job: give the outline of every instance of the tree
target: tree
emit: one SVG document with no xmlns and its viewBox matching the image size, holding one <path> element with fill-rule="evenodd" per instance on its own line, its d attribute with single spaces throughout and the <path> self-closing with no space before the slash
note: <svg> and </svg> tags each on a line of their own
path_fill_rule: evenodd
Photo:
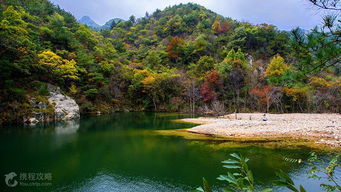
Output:
<svg viewBox="0 0 341 192">
<path fill-rule="evenodd" d="M 46 50 L 48 51 L 42 51 L 42 52 L 38 54 L 39 62 L 40 66 L 37 67 L 42 67 L 47 73 L 51 73 L 51 75 L 55 75 L 56 78 L 64 78 L 67 80 L 76 80 L 78 79 L 78 75 L 76 67 L 75 68 L 76 63 L 73 59 L 71 60 L 64 59 L 50 50 Z"/>
<path fill-rule="evenodd" d="M 341 34 L 334 32 L 332 28 L 328 27 L 332 30 L 328 32 L 324 32 L 316 28 L 310 33 L 306 34 L 300 29 L 296 29 L 292 31 L 293 38 L 292 41 L 293 53 L 298 62 L 294 64 L 296 68 L 300 71 L 302 76 L 306 77 L 317 74 L 333 67 L 336 71 L 338 69 L 341 58 L 340 54 L 341 48 L 339 45 Z M 336 19 L 331 19 L 330 24 L 327 25 L 333 26 Z"/>
<path fill-rule="evenodd" d="M 282 88 L 280 87 L 274 87 L 270 85 L 266 85 L 260 88 L 254 88 L 250 90 L 250 93 L 256 96 L 260 105 L 265 107 L 266 110 L 264 110 L 268 113 L 272 104 L 275 104 L 277 108 L 277 110 L 283 112 L 283 110 L 281 107 L 281 100 L 283 95 L 282 92 Z"/>
<path fill-rule="evenodd" d="M 151 51 L 148 51 L 147 55 L 144 60 L 144 64 L 148 67 L 152 69 L 154 69 L 158 68 L 162 61 L 157 51 L 153 50 L 149 50 Z"/>
<path fill-rule="evenodd" d="M 167 55 L 170 59 L 174 59 L 176 60 L 180 58 L 183 54 L 186 44 L 184 40 L 176 36 L 172 38 L 168 44 L 166 49 Z"/>
<path fill-rule="evenodd" d="M 241 90 L 245 85 L 245 73 L 239 69 L 235 68 L 230 71 L 230 72 L 227 79 L 226 79 L 225 83 L 230 91 L 232 91 L 235 105 L 235 112 L 239 112 L 240 110 L 240 94 Z"/>
<path fill-rule="evenodd" d="M 300 86 L 302 87 L 283 88 L 283 91 L 285 95 L 288 99 L 288 105 L 285 107 L 287 107 L 289 111 L 296 111 L 303 112 L 308 109 L 306 106 L 308 101 L 307 100 L 307 99 L 309 95 L 309 87 L 307 86 Z"/>
<path fill-rule="evenodd" d="M 220 34 L 218 33 L 223 33 L 232 29 L 231 24 L 227 21 L 219 22 L 221 21 L 216 20 L 212 25 L 212 29 L 214 32 Z"/>
<path fill-rule="evenodd" d="M 208 51 L 209 43 L 205 40 L 205 36 L 203 35 L 201 35 L 197 37 L 193 43 L 194 49 L 192 54 L 196 54 L 201 55 Z"/>
<path fill-rule="evenodd" d="M 270 84 L 273 85 L 278 86 L 283 84 L 281 77 L 285 74 L 289 72 L 290 68 L 290 66 L 285 63 L 283 58 L 279 55 L 276 55 L 272 57 L 268 66 L 265 72 L 265 76 Z"/>
<path fill-rule="evenodd" d="M 190 65 L 191 71 L 191 73 L 195 74 L 199 79 L 204 78 L 206 74 L 214 68 L 215 61 L 212 57 L 208 56 L 203 56 L 196 62 L 198 63 L 192 64 Z"/>
<path fill-rule="evenodd" d="M 226 98 L 226 94 L 227 96 L 229 92 L 232 92 L 234 104 L 235 104 L 235 111 L 239 111 L 239 106 L 240 92 L 243 87 L 244 87 L 247 74 L 249 70 L 249 67 L 246 60 L 244 53 L 243 54 L 240 48 L 236 53 L 233 48 L 231 49 L 223 61 L 215 67 L 215 68 L 221 76 L 223 80 L 224 84 L 224 101 Z"/>
<path fill-rule="evenodd" d="M 236 53 L 234 49 L 231 49 L 228 53 L 224 60 L 221 63 L 216 66 L 217 71 L 222 75 L 225 76 L 233 69 L 239 69 L 243 71 L 249 70 L 249 67 L 247 61 L 243 52 L 239 48 L 237 52 Z"/>
<path fill-rule="evenodd" d="M 129 17 L 129 21 L 133 24 L 135 24 L 136 20 L 134 15 L 132 15 Z"/>
<path fill-rule="evenodd" d="M 63 16 L 57 13 L 52 14 L 54 15 L 48 16 L 49 23 L 48 21 L 47 27 L 42 27 L 41 30 L 43 34 L 43 37 L 45 37 L 45 40 L 50 41 L 61 49 L 66 49 L 75 48 L 76 44 L 76 42 L 73 34 L 67 26 L 66 28 L 67 25 Z"/>
<path fill-rule="evenodd" d="M 159 86 L 160 80 L 157 74 L 155 73 L 150 73 L 146 78 L 142 80 L 143 87 L 143 91 L 150 97 L 153 103 L 154 107 L 154 111 L 158 110 L 157 109 L 157 105 L 158 101 L 157 102 L 158 96 L 158 92 L 160 88 Z"/>
<path fill-rule="evenodd" d="M 226 50 L 229 50 L 237 48 L 245 49 L 246 47 L 246 42 L 248 37 L 247 28 L 244 26 L 238 26 L 240 27 L 236 27 L 230 35 L 226 37 L 221 40 L 224 44 L 223 45 L 225 46 Z M 222 56 L 225 56 L 227 52 L 224 52 L 225 55 Z"/>
<path fill-rule="evenodd" d="M 220 76 L 216 70 L 213 70 L 207 74 L 205 78 L 205 82 L 201 85 L 200 90 L 200 94 L 202 95 L 203 99 L 203 101 L 207 103 L 217 99 L 217 90 L 221 87 L 221 83 L 219 81 Z"/>
<path fill-rule="evenodd" d="M 336 79 L 331 79 L 327 80 L 326 78 L 318 77 L 314 77 L 310 78 L 309 86 L 310 85 L 312 90 L 309 91 L 311 91 L 313 95 L 311 99 L 315 109 L 318 112 L 325 112 L 329 111 L 329 112 L 333 111 L 337 113 L 340 110 L 341 102 L 340 94 L 341 90 L 341 81 Z"/>
<path fill-rule="evenodd" d="M 322 9 L 337 11 L 341 11 L 340 5 L 340 1 L 338 0 L 308 0 L 316 6 Z"/>
<path fill-rule="evenodd" d="M 93 50 L 95 46 L 99 43 L 97 38 L 95 38 L 97 34 L 91 30 L 87 27 L 83 25 L 81 25 L 77 31 L 75 33 L 76 38 L 79 40 L 82 45 L 86 48 L 90 50 Z"/>
<path fill-rule="evenodd" d="M 0 77 L 7 79 L 14 75 L 18 76 L 19 75 L 30 74 L 30 70 L 34 59 L 37 46 L 30 36 L 30 35 L 35 33 L 29 28 L 29 23 L 24 20 L 23 21 L 23 17 L 31 17 L 22 9 L 16 10 L 13 6 L 9 6 L 3 11 L 0 23 L 0 59 L 1 63 L 0 68 Z"/>
<path fill-rule="evenodd" d="M 186 29 L 185 25 L 181 16 L 177 15 L 173 16 L 167 21 L 165 28 L 166 32 L 166 34 L 173 36 L 175 36 L 180 35 L 186 31 Z"/>
<path fill-rule="evenodd" d="M 341 47 L 340 45 L 341 37 L 339 21 L 339 12 L 333 13 L 333 11 L 340 11 L 340 0 L 308 0 L 316 6 L 322 9 L 329 11 L 328 14 L 323 17 L 323 25 L 320 27 L 315 27 L 311 32 L 307 34 L 299 28 L 292 30 L 292 36 L 293 36 L 291 44 L 295 58 L 299 61 L 296 64 L 297 68 L 302 72 L 302 76 L 309 77 L 309 75 L 314 75 L 333 68 L 335 72 L 340 73 Z"/>
<path fill-rule="evenodd" d="M 193 72 L 192 74 L 190 70 L 188 73 L 188 77 L 187 75 L 182 75 L 183 79 L 181 81 L 184 88 L 183 93 L 184 97 L 188 99 L 191 113 L 195 113 L 196 111 L 196 104 L 200 99 L 200 87 L 198 86 L 199 82 L 197 81 L 197 77 Z"/>
<path fill-rule="evenodd" d="M 165 104 L 169 102 L 172 97 L 178 95 L 179 93 L 180 82 L 177 80 L 179 75 L 175 69 L 162 68 L 158 73 L 149 69 L 148 70 L 134 69 L 134 76 L 132 80 L 132 84 L 129 87 L 129 92 L 132 98 L 134 98 L 138 104 L 143 103 L 144 107 L 147 108 L 151 105 L 149 105 L 151 102 L 155 111 L 157 110 L 160 103 Z"/>
</svg>

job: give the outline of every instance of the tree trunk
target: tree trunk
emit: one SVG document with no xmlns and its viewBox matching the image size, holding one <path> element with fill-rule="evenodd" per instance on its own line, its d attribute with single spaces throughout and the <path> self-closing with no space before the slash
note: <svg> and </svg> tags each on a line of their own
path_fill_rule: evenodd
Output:
<svg viewBox="0 0 341 192">
<path fill-rule="evenodd" d="M 194 80 L 192 80 L 192 114 L 196 113 L 195 112 L 195 93 Z"/>
<path fill-rule="evenodd" d="M 239 114 L 240 109 L 239 111 L 239 95 L 240 93 L 239 88 L 236 92 L 236 109 Z"/>
</svg>

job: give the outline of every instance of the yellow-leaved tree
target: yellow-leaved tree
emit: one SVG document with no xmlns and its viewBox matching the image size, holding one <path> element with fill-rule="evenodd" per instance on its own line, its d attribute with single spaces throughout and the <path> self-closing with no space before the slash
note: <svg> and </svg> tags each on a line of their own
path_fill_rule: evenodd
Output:
<svg viewBox="0 0 341 192">
<path fill-rule="evenodd" d="M 284 75 L 282 74 L 291 68 L 285 63 L 283 58 L 279 55 L 277 54 L 271 58 L 270 63 L 267 68 L 265 73 L 266 77 L 277 76 L 279 76 Z"/>
<path fill-rule="evenodd" d="M 51 73 L 51 75 L 64 78 L 68 80 L 75 80 L 79 78 L 78 75 L 76 65 L 75 67 L 76 63 L 73 59 L 70 60 L 64 59 L 52 51 L 51 50 L 47 50 L 40 52 L 38 55 L 40 67 L 42 67 L 46 72 Z"/>
<path fill-rule="evenodd" d="M 268 66 L 265 73 L 265 76 L 270 84 L 277 86 L 281 85 L 285 77 L 284 76 L 290 71 L 290 67 L 289 65 L 285 63 L 284 59 L 278 54 L 272 57 Z"/>
</svg>

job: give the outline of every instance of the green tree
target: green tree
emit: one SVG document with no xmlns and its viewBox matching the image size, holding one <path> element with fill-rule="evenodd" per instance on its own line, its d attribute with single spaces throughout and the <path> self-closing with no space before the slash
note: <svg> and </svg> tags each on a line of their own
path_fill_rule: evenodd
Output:
<svg viewBox="0 0 341 192">
<path fill-rule="evenodd" d="M 188 67 L 190 68 L 190 72 L 198 77 L 198 79 L 203 79 L 207 73 L 211 71 L 214 67 L 215 61 L 212 57 L 208 56 L 203 56 L 194 64 L 192 64 Z"/>
<path fill-rule="evenodd" d="M 223 100 L 228 100 L 228 96 L 232 94 L 233 103 L 235 106 L 235 111 L 239 112 L 240 102 L 240 93 L 242 89 L 245 85 L 247 76 L 250 69 L 244 54 L 239 48 L 237 52 L 232 49 L 228 52 L 228 53 L 224 60 L 220 63 L 216 65 L 216 69 L 221 76 L 223 80 L 224 84 L 223 89 Z"/>
<path fill-rule="evenodd" d="M 145 65 L 150 68 L 154 69 L 159 68 L 160 64 L 161 64 L 162 60 L 160 57 L 160 56 L 157 51 L 153 50 L 149 50 L 151 51 L 148 51 L 146 58 L 144 60 Z"/>
<path fill-rule="evenodd" d="M 27 13 L 21 9 L 15 9 L 12 5 L 6 8 L 2 14 L 0 22 L 0 58 L 1 62 L 0 69 L 0 74 L 3 78 L 7 79 L 14 75 L 18 76 L 17 72 L 23 75 L 26 74 L 30 74 L 30 70 L 32 66 L 34 59 L 37 46 L 30 36 L 33 32 L 30 28 L 29 23 L 24 20 L 23 17 L 29 17 L 28 13 Z"/>
<path fill-rule="evenodd" d="M 46 27 L 41 27 L 41 28 L 42 33 L 44 38 L 45 36 L 45 40 L 49 41 L 63 49 L 71 49 L 76 47 L 77 45 L 76 39 L 75 39 L 73 34 L 67 26 L 65 19 L 63 16 L 57 13 L 55 13 L 52 15 L 47 17 L 49 21 Z"/>
<path fill-rule="evenodd" d="M 283 76 L 288 74 L 289 73 L 291 69 L 289 65 L 285 63 L 283 58 L 279 55 L 275 55 L 275 56 L 271 58 L 270 62 L 265 72 L 265 76 L 270 84 L 273 85 L 278 86 L 283 85 L 283 80 L 286 80 L 282 78 Z"/>
</svg>

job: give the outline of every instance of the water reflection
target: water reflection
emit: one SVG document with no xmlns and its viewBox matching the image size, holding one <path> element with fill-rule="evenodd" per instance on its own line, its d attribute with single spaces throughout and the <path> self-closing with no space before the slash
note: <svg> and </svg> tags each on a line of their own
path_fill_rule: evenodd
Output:
<svg viewBox="0 0 341 192">
<path fill-rule="evenodd" d="M 73 186 L 67 186 L 54 190 L 57 191 L 66 191 L 73 190 L 71 191 L 90 192 L 104 192 L 102 191 L 111 192 L 128 192 L 132 191 L 137 192 L 152 192 L 156 191 L 165 192 L 184 191 L 183 187 L 179 186 L 176 186 L 173 184 L 165 182 L 159 182 L 156 180 L 152 180 L 144 178 L 130 177 L 125 177 L 113 174 L 107 174 L 101 173 L 89 179 L 77 185 L 77 187 Z"/>
<path fill-rule="evenodd" d="M 179 115 L 144 113 L 119 113 L 115 114 L 84 118 L 80 120 L 62 121 L 54 123 L 38 124 L 34 127 L 14 127 L 0 132 L 0 166 L 0 176 L 12 172 L 51 172 L 53 176 L 53 185 L 49 188 L 41 188 L 42 191 L 173 191 L 187 191 L 200 185 L 203 176 L 214 186 L 221 188 L 224 184 L 215 179 L 219 174 L 226 174 L 227 170 L 222 168 L 221 161 L 227 159 L 229 154 L 235 152 L 250 158 L 249 165 L 254 172 L 256 185 L 261 188 L 272 186 L 272 181 L 276 179 L 275 172 L 281 169 L 293 176 L 294 181 L 303 185 L 310 191 L 321 191 L 318 182 L 308 180 L 304 171 L 312 167 L 304 163 L 292 163 L 285 161 L 283 157 L 306 160 L 309 155 L 309 149 L 264 148 L 256 146 L 238 146 L 231 143 L 223 143 L 216 141 L 188 139 L 178 136 L 161 135 L 155 134 L 155 130 L 185 128 L 193 125 L 177 123 L 170 120 L 186 117 Z M 281 191 L 281 188 L 274 191 Z M 341 175 L 338 171 L 336 175 Z"/>
<path fill-rule="evenodd" d="M 77 132 L 80 126 L 80 123 L 78 119 L 76 120 L 59 121 L 55 123 L 55 132 L 57 135 L 68 134 L 73 134 Z"/>
<path fill-rule="evenodd" d="M 55 149 L 60 148 L 65 145 L 78 142 L 77 141 L 78 135 L 77 131 L 79 130 L 80 126 L 80 120 L 76 119 L 78 120 L 73 120 L 61 121 L 55 122 L 54 129 L 54 133 L 51 135 L 53 136 L 52 145 Z"/>
</svg>

